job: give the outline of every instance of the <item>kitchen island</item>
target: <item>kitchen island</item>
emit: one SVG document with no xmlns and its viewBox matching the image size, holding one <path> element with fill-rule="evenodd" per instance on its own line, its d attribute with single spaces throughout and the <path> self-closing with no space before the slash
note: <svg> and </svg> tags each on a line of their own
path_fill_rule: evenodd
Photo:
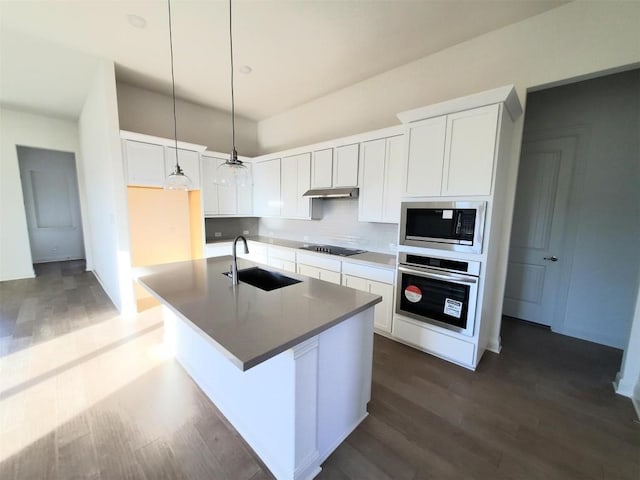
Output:
<svg viewBox="0 0 640 480">
<path fill-rule="evenodd" d="M 370 399 L 373 335 L 373 306 L 381 300 L 379 296 L 290 273 L 285 274 L 301 282 L 269 292 L 242 282 L 235 286 L 223 273 L 229 271 L 230 257 L 219 257 L 146 267 L 140 271 L 138 281 L 163 304 L 166 342 L 179 362 L 253 449 L 278 479 L 311 479 L 320 472 L 320 465 L 367 415 L 366 406 Z M 253 262 L 238 260 L 239 270 L 255 266 Z"/>
</svg>

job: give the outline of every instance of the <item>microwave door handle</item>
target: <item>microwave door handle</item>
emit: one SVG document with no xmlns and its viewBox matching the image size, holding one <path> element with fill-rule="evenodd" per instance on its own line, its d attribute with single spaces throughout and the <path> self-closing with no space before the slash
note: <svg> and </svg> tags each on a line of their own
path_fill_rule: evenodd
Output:
<svg viewBox="0 0 640 480">
<path fill-rule="evenodd" d="M 452 274 L 441 274 L 429 272 L 419 271 L 400 266 L 399 265 L 398 270 L 402 272 L 424 277 L 433 278 L 460 283 L 472 285 L 477 283 L 477 279 L 471 277 L 463 276 Z"/>
<path fill-rule="evenodd" d="M 455 233 L 456 235 L 460 235 L 461 230 L 462 226 L 462 217 L 463 213 L 462 210 L 457 210 L 456 213 L 456 220 Z"/>
</svg>

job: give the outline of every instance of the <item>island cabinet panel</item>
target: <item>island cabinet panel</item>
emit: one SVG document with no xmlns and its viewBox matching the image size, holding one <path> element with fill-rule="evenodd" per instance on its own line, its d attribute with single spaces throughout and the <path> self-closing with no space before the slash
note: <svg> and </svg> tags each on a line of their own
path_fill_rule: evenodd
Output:
<svg viewBox="0 0 640 480">
<path fill-rule="evenodd" d="M 280 216 L 281 212 L 281 160 L 278 158 L 263 161 L 253 164 L 253 211 L 256 216 Z"/>
<path fill-rule="evenodd" d="M 447 135 L 443 175 L 442 196 L 491 195 L 491 190 L 500 104 L 495 104 L 487 106 L 453 114 L 447 116 Z"/>
<path fill-rule="evenodd" d="M 130 140 L 122 140 L 123 149 L 126 165 L 127 185 L 134 186 L 139 186 L 162 187 L 165 179 L 165 150 L 164 146 Z"/>
<path fill-rule="evenodd" d="M 331 188 L 333 179 L 333 149 L 330 148 L 313 152 L 311 163 L 311 188 Z"/>
<path fill-rule="evenodd" d="M 404 186 L 404 196 L 440 196 L 441 188 L 445 144 L 446 124 L 446 116 L 425 120 L 411 123 L 408 128 L 407 140 L 408 144 L 407 151 L 408 158 Z"/>
<path fill-rule="evenodd" d="M 201 189 L 200 172 L 200 157 L 198 152 L 182 149 L 178 149 L 178 161 L 185 175 L 189 177 L 192 183 L 192 189 Z M 176 162 L 176 149 L 171 147 L 166 147 L 165 164 L 165 175 L 167 176 L 174 171 Z"/>
<path fill-rule="evenodd" d="M 305 480 L 316 477 L 321 472 L 321 465 L 326 459 L 367 416 L 367 405 L 371 396 L 373 338 L 373 309 L 369 308 L 353 315 L 334 326 L 244 371 L 231 362 L 224 348 L 165 305 L 163 309 L 166 348 L 174 353 L 177 360 L 266 465 L 276 479 Z"/>
<path fill-rule="evenodd" d="M 404 158 L 404 140 L 403 135 L 364 142 L 361 146 L 361 159 L 359 169 L 360 178 L 359 183 L 360 187 L 358 220 L 363 221 L 389 223 L 399 223 L 400 211 L 400 200 L 403 192 Z"/>
</svg>

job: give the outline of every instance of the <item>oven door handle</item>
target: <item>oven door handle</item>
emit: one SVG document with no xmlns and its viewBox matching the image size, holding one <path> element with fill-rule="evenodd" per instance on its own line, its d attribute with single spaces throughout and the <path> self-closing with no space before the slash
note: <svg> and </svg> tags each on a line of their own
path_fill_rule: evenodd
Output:
<svg viewBox="0 0 640 480">
<path fill-rule="evenodd" d="M 407 268 L 402 266 L 398 266 L 398 271 L 424 277 L 433 278 L 460 283 L 472 285 L 477 283 L 477 279 L 472 277 L 465 276 L 453 274 L 443 274 L 428 272 L 422 270 L 418 270 L 411 268 Z"/>
</svg>

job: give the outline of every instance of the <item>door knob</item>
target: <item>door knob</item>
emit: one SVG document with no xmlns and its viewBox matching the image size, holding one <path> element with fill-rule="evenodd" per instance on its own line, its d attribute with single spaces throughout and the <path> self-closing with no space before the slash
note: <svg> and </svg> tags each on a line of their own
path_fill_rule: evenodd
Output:
<svg viewBox="0 0 640 480">
<path fill-rule="evenodd" d="M 557 262 L 558 260 L 559 259 L 555 256 L 550 256 L 552 257 L 544 257 L 544 260 L 552 261 L 553 262 Z"/>
</svg>

